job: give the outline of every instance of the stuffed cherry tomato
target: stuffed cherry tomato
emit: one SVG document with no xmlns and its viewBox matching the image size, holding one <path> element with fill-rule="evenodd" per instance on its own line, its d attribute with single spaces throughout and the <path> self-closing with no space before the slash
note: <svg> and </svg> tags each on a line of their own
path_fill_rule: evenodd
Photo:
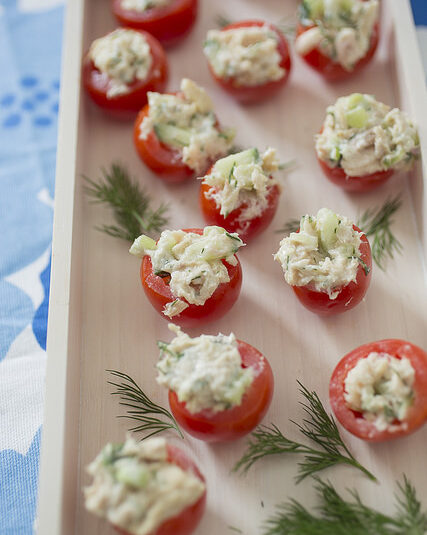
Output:
<svg viewBox="0 0 427 535">
<path fill-rule="evenodd" d="M 170 323 L 169 328 L 177 335 L 169 344 L 159 342 L 160 359 L 157 365 L 158 372 L 157 383 L 169 387 L 169 401 L 171 410 L 179 425 L 190 434 L 199 439 L 210 442 L 229 441 L 239 439 L 257 426 L 265 414 L 271 402 L 274 384 L 272 371 L 268 362 L 259 351 L 250 345 L 235 338 L 234 334 L 203 335 L 192 339 L 178 327 Z"/>
<path fill-rule="evenodd" d="M 83 62 L 83 85 L 94 102 L 103 109 L 117 116 L 132 117 L 147 103 L 147 91 L 161 91 L 165 89 L 168 77 L 168 67 L 165 53 L 159 42 L 152 36 L 146 32 L 123 28 L 120 28 L 93 42 Z"/>
<path fill-rule="evenodd" d="M 130 250 L 132 254 L 142 258 L 141 271 L 142 286 L 153 307 L 164 317 L 182 326 L 190 327 L 218 319 L 229 311 L 239 297 L 242 281 L 242 272 L 240 264 L 235 254 L 244 243 L 235 233 L 228 233 L 224 228 L 209 226 L 203 229 L 167 230 L 162 233 L 157 243 L 143 235 L 136 239 Z"/>
<path fill-rule="evenodd" d="M 269 225 L 275 214 L 278 206 L 280 195 L 280 186 L 270 174 L 278 169 L 278 162 L 275 149 L 268 148 L 261 156 L 256 147 L 226 157 L 216 162 L 207 175 L 203 177 L 200 190 L 200 206 L 207 223 L 220 226 L 231 232 L 237 232 L 241 238 L 246 242 L 261 232 Z"/>
<path fill-rule="evenodd" d="M 400 437 L 411 433 L 424 424 L 427 418 L 427 353 L 413 344 L 402 340 L 388 339 L 363 345 L 350 352 L 339 362 L 332 375 L 329 389 L 331 406 L 339 422 L 351 433 L 362 439 L 377 442 Z"/>
<path fill-rule="evenodd" d="M 166 46 L 172 45 L 185 38 L 192 28 L 197 18 L 198 4 L 198 0 L 112 0 L 112 9 L 113 13 L 121 25 L 129 27 L 143 30 L 150 33 Z"/>
<path fill-rule="evenodd" d="M 370 62 L 376 50 L 379 39 L 379 0 L 334 0 L 327 2 L 323 0 L 302 0 L 299 13 L 300 19 L 297 27 L 295 48 L 297 52 L 309 65 L 320 73 L 329 81 L 341 80 L 353 75 L 358 72 Z"/>
<path fill-rule="evenodd" d="M 107 444 L 88 468 L 88 472 L 93 478 L 92 484 L 84 489 L 86 509 L 110 522 L 121 535 L 135 535 L 143 532 L 149 535 L 190 535 L 195 529 L 203 516 L 206 500 L 206 491 L 205 480 L 195 464 L 179 449 L 166 443 L 163 438 L 152 438 L 142 442 L 136 441 L 129 436 L 124 444 Z"/>
<path fill-rule="evenodd" d="M 326 117 L 320 133 L 316 138 L 316 154 L 325 176 L 333 183 L 350 192 L 366 192 L 379 186 L 388 180 L 395 171 L 406 171 L 411 168 L 419 153 L 419 141 L 416 128 L 405 113 L 396 108 L 392 108 L 378 101 L 371 95 L 355 93 L 348 96 L 339 98 L 334 105 L 328 107 Z"/>
<path fill-rule="evenodd" d="M 286 280 L 302 304 L 311 311 L 323 316 L 338 314 L 354 308 L 365 296 L 371 279 L 372 261 L 370 246 L 366 236 L 346 218 L 338 215 L 323 207 L 315 216 L 304 216 L 301 220 L 299 231 L 292 233 L 281 241 L 279 250 L 274 257 L 282 266 Z"/>
<path fill-rule="evenodd" d="M 176 94 L 169 94 L 149 93 L 148 97 L 149 105 L 142 109 L 136 120 L 134 131 L 134 141 L 137 152 L 144 163 L 160 178 L 168 182 L 180 182 L 204 174 L 217 159 L 229 153 L 234 137 L 234 131 L 220 127 L 214 113 L 212 101 L 204 90 L 192 81 L 184 78 L 181 83 L 181 91 Z"/>
<path fill-rule="evenodd" d="M 208 60 L 208 65 L 211 73 L 216 82 L 236 99 L 243 103 L 249 103 L 261 101 L 269 98 L 282 88 L 289 76 L 291 68 L 291 61 L 289 49 L 286 39 L 276 26 L 261 21 L 250 20 L 228 25 L 220 30 L 209 30 L 204 45 L 204 52 Z"/>
</svg>

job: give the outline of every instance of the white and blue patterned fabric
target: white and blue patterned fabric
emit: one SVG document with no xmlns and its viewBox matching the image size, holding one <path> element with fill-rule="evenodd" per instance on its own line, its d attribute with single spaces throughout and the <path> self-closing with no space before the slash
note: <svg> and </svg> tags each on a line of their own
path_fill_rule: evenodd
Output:
<svg viewBox="0 0 427 535">
<path fill-rule="evenodd" d="M 36 511 L 38 468 L 42 419 L 47 319 L 49 284 L 54 180 L 63 8 L 64 0 L 0 0 L 0 211 L 1 217 L 0 254 L 0 535 L 28 535 L 32 533 Z M 417 24 L 426 26 L 420 33 L 426 59 L 427 53 L 427 0 L 412 0 Z"/>
</svg>

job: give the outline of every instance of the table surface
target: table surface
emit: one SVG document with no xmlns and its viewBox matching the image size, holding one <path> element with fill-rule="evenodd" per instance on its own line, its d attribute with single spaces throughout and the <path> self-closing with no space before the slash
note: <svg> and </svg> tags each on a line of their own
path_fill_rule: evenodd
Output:
<svg viewBox="0 0 427 535">
<path fill-rule="evenodd" d="M 0 236 L 0 386 L 0 535 L 26 535 L 32 533 L 35 525 L 39 453 L 43 413 L 43 388 L 46 360 L 46 335 L 49 288 L 55 164 L 62 28 L 65 0 L 0 0 L 0 72 L 5 73 L 0 78 L 0 213 L 2 217 L 3 231 Z M 414 14 L 427 73 L 427 0 L 412 0 Z"/>
</svg>

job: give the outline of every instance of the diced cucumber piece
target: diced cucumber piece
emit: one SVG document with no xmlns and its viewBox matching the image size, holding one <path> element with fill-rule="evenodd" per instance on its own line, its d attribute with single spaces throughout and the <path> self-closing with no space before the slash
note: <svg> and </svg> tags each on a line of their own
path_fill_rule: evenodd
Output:
<svg viewBox="0 0 427 535">
<path fill-rule="evenodd" d="M 332 148 L 329 155 L 330 160 L 334 162 L 339 162 L 341 159 L 341 154 L 340 150 L 338 146 L 336 146 Z"/>
<path fill-rule="evenodd" d="M 139 465 L 136 461 L 132 462 L 128 460 L 126 462 L 117 467 L 115 474 L 116 480 L 127 485 L 131 486 L 135 488 L 144 488 L 147 484 L 150 478 L 150 474 L 146 467 Z"/>
<path fill-rule="evenodd" d="M 339 5 L 341 10 L 346 11 L 351 11 L 353 7 L 354 3 L 354 1 L 352 0 L 340 0 Z"/>
<path fill-rule="evenodd" d="M 368 112 L 362 107 L 358 106 L 357 107 L 346 112 L 345 116 L 347 124 L 350 128 L 364 128 L 367 124 L 369 116 Z"/>
<path fill-rule="evenodd" d="M 394 165 L 406 157 L 406 153 L 402 147 L 398 152 L 396 152 L 386 155 L 383 159 L 383 163 L 386 167 L 390 167 Z"/>
<path fill-rule="evenodd" d="M 320 240 L 322 245 L 326 251 L 333 247 L 336 242 L 336 230 L 339 224 L 339 218 L 335 213 L 328 209 L 323 209 L 319 211 L 317 218 L 320 230 Z"/>
<path fill-rule="evenodd" d="M 157 137 L 160 141 L 168 145 L 182 147 L 190 145 L 191 135 L 191 131 L 187 129 L 180 128 L 173 125 L 159 123 L 154 125 L 154 130 Z"/>
<path fill-rule="evenodd" d="M 324 1 L 322 0 L 305 0 L 305 4 L 307 9 L 308 9 L 310 17 L 312 20 L 320 18 L 322 16 L 324 9 Z"/>
<path fill-rule="evenodd" d="M 355 106 L 361 105 L 364 101 L 364 95 L 360 93 L 352 93 L 347 99 L 347 103 L 348 109 L 352 109 L 357 107 Z"/>
<path fill-rule="evenodd" d="M 157 246 L 155 241 L 146 235 L 142 235 L 135 239 L 129 251 L 130 253 L 138 257 L 143 257 L 146 250 L 154 250 Z"/>
<path fill-rule="evenodd" d="M 235 166 L 253 163 L 257 162 L 259 159 L 259 151 L 255 148 L 251 148 L 235 154 L 230 155 L 217 161 L 214 166 L 213 170 L 218 173 L 225 178 L 229 177 L 232 170 Z"/>
</svg>

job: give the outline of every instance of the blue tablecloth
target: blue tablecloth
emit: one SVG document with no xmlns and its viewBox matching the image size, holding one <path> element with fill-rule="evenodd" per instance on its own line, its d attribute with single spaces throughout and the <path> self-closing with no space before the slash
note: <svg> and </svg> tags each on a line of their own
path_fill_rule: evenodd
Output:
<svg viewBox="0 0 427 535">
<path fill-rule="evenodd" d="M 46 358 L 46 338 L 55 161 L 62 23 L 65 0 L 0 0 L 0 208 L 2 227 L 0 235 L 0 381 L 0 535 L 26 535 L 32 533 L 36 510 L 38 467 L 43 406 L 43 387 Z M 427 0 L 412 0 L 417 24 L 427 25 Z M 427 57 L 427 39 L 425 51 Z"/>
</svg>

